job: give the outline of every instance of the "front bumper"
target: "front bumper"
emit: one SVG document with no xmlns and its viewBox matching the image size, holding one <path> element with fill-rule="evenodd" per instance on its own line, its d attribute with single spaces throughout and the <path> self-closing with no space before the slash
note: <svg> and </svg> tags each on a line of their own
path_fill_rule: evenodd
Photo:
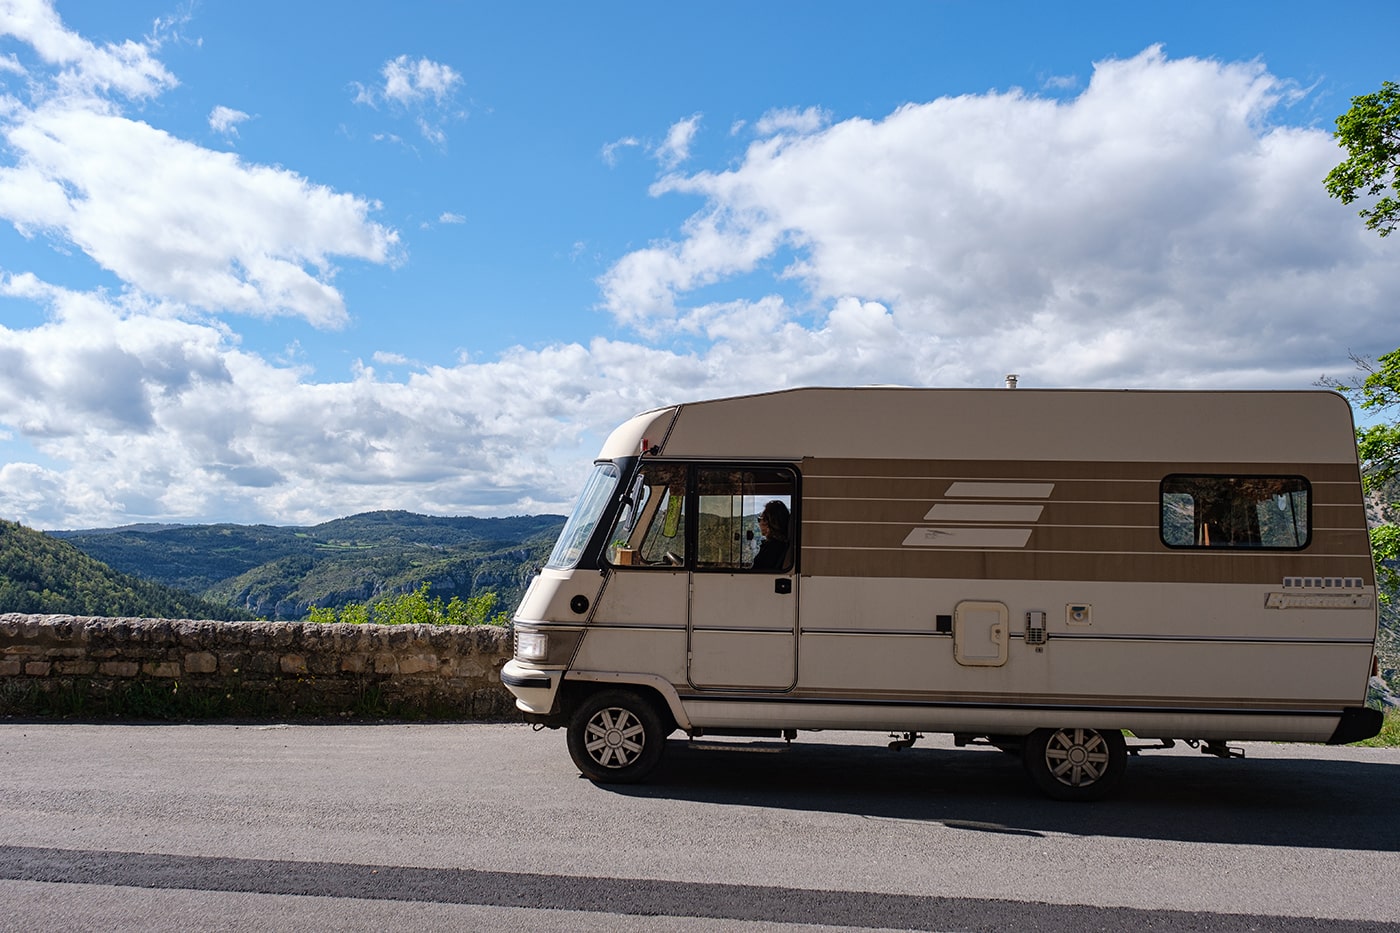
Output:
<svg viewBox="0 0 1400 933">
<path fill-rule="evenodd" d="M 524 712 L 545 715 L 552 711 L 564 672 L 557 670 L 541 670 L 525 666 L 515 659 L 511 659 L 504 666 L 500 675 L 501 682 L 516 698 L 516 706 Z"/>
</svg>

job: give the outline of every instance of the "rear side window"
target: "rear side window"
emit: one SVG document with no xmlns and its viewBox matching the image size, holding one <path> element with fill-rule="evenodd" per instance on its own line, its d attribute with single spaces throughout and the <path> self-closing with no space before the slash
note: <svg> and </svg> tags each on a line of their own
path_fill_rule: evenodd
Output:
<svg viewBox="0 0 1400 933">
<path fill-rule="evenodd" d="M 1171 475 L 1161 482 L 1161 538 L 1167 546 L 1177 548 L 1247 549 L 1303 549 L 1309 544 L 1311 491 L 1308 481 L 1300 476 Z"/>
</svg>

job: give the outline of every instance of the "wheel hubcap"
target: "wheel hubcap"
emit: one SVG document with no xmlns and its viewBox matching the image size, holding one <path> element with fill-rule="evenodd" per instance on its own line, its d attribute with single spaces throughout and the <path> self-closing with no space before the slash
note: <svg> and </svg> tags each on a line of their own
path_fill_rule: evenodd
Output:
<svg viewBox="0 0 1400 933">
<path fill-rule="evenodd" d="M 601 766 L 611 768 L 621 768 L 633 763 L 641 753 L 645 740 L 643 725 L 639 719 L 628 710 L 621 708 L 608 708 L 598 712 L 588 721 L 585 746 L 590 757 Z"/>
<path fill-rule="evenodd" d="M 1110 758 L 1108 745 L 1101 733 L 1090 729 L 1057 730 L 1050 738 L 1045 749 L 1046 763 L 1052 775 L 1061 783 L 1071 787 L 1082 787 L 1091 785 L 1105 776 Z"/>
</svg>

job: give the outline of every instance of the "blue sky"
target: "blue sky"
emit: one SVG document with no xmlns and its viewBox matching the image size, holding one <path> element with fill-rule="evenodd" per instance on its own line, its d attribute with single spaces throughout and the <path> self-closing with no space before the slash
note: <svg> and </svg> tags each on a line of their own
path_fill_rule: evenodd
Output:
<svg viewBox="0 0 1400 933">
<path fill-rule="evenodd" d="M 0 516 L 47 529 L 148 521 L 309 523 L 374 508 L 485 515 L 564 510 L 606 430 L 635 411 L 677 401 L 808 384 L 997 385 L 1014 370 L 1024 386 L 1301 387 L 1399 344 L 1400 245 L 1364 230 L 1353 209 L 1327 199 L 1320 178 L 1340 158 L 1329 131 L 1352 97 L 1394 79 L 1395 3 L 1083 3 L 711 4 L 691 9 L 651 4 L 365 4 L 0 0 Z"/>
</svg>

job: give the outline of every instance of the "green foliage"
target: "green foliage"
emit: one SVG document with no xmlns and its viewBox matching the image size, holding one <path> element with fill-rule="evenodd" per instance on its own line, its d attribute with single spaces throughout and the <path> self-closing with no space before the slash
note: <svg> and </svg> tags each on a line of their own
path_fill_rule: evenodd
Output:
<svg viewBox="0 0 1400 933">
<path fill-rule="evenodd" d="M 1329 194 L 1349 205 L 1362 195 L 1379 196 L 1374 206 L 1359 211 L 1368 229 L 1376 230 L 1382 238 L 1389 235 L 1400 221 L 1400 165 L 1400 85 L 1386 80 L 1378 92 L 1353 98 L 1351 109 L 1337 118 L 1334 136 L 1346 150 L 1347 158 L 1327 175 L 1324 183 Z"/>
<path fill-rule="evenodd" d="M 1366 374 L 1363 380 L 1344 385 L 1334 383 L 1333 387 L 1348 395 L 1362 412 L 1385 412 L 1400 403 L 1400 348 L 1379 357 L 1374 364 L 1357 358 L 1358 365 Z M 1373 491 L 1394 480 L 1400 475 L 1400 425 L 1390 421 L 1358 429 L 1358 453 L 1362 462 L 1368 491 Z"/>
<path fill-rule="evenodd" d="M 306 622 L 322 624 L 335 623 L 397 625 L 508 625 L 509 613 L 495 610 L 497 595 L 489 591 L 474 595 L 465 600 L 455 595 L 445 603 L 441 597 L 430 597 L 430 584 L 425 581 L 416 590 L 379 600 L 371 604 L 352 603 L 342 607 L 312 607 Z"/>
<path fill-rule="evenodd" d="M 116 571 L 85 554 L 69 544 L 16 523 L 0 520 L 0 612 L 97 616 L 250 620 L 252 615 Z"/>
<path fill-rule="evenodd" d="M 1400 571 L 1397 571 L 1397 561 L 1400 561 L 1400 525 L 1387 523 L 1371 527 L 1370 534 L 1373 557 L 1376 564 L 1377 580 L 1385 595 L 1391 594 L 1400 589 Z"/>
</svg>

